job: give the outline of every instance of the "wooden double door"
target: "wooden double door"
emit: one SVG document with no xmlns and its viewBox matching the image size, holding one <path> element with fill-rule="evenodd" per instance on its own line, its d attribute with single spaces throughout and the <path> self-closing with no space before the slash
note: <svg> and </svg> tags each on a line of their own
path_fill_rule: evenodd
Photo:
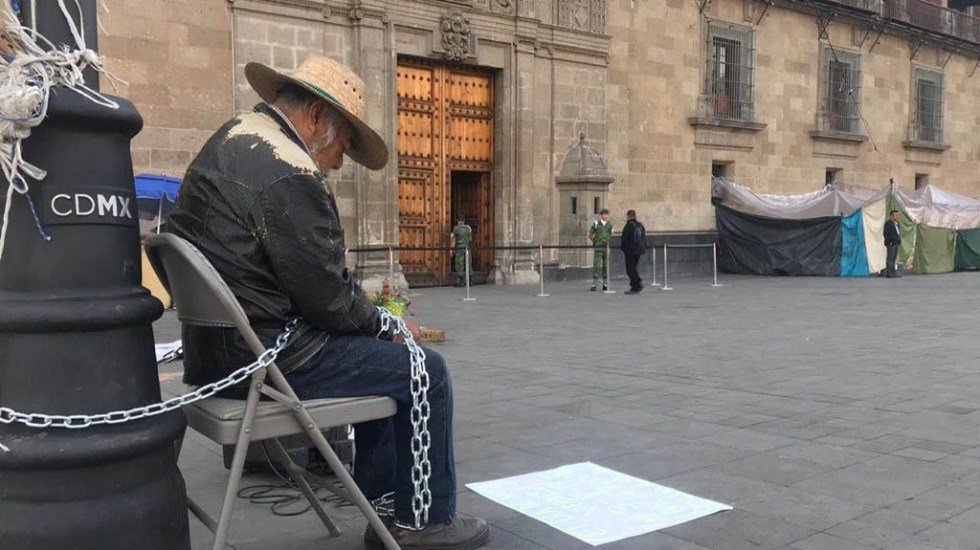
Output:
<svg viewBox="0 0 980 550">
<path fill-rule="evenodd" d="M 461 214 L 473 230 L 473 267 L 475 280 L 484 279 L 492 266 L 494 253 L 486 248 L 494 244 L 493 135 L 494 106 L 492 72 L 467 68 L 444 66 L 420 61 L 400 60 L 397 71 L 400 246 L 432 249 L 425 251 L 401 251 L 400 258 L 403 273 L 411 286 L 430 286 L 448 284 L 452 276 L 451 255 L 444 250 L 450 245 L 450 232 Z"/>
</svg>

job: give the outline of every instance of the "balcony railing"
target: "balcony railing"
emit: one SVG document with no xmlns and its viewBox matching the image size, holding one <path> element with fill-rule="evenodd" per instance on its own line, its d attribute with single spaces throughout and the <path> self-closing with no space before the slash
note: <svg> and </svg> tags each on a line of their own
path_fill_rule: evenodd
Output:
<svg viewBox="0 0 980 550">
<path fill-rule="evenodd" d="M 882 9 L 882 0 L 831 0 L 837 3 L 846 5 L 866 11 L 880 14 Z"/>
<path fill-rule="evenodd" d="M 883 0 L 882 16 L 888 18 L 905 22 L 923 29 L 944 34 L 972 42 L 980 42 L 980 20 L 967 14 L 940 6 L 925 0 Z M 842 2 L 850 5 L 856 0 L 847 0 Z"/>
</svg>

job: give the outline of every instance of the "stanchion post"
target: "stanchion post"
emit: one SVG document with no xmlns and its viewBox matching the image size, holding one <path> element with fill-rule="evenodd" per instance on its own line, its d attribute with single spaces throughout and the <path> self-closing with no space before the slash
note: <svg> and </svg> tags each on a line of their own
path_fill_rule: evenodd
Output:
<svg viewBox="0 0 980 550">
<path fill-rule="evenodd" d="M 540 290 L 536 297 L 546 297 L 551 296 L 545 292 L 544 281 L 543 254 L 543 245 L 539 245 L 539 268 Z"/>
<path fill-rule="evenodd" d="M 605 260 L 606 274 L 604 287 L 607 289 L 603 291 L 606 294 L 615 294 L 615 291 L 611 290 L 611 260 L 610 247 L 608 242 L 605 249 Z"/>
<path fill-rule="evenodd" d="M 388 276 L 389 284 L 393 284 L 394 278 L 394 266 L 393 251 L 393 247 L 388 246 Z"/>
<path fill-rule="evenodd" d="M 664 273 L 662 290 L 667 291 L 673 290 L 673 287 L 668 286 L 668 251 L 667 245 L 665 242 L 663 251 L 664 259 Z"/>
<path fill-rule="evenodd" d="M 712 287 L 719 287 L 724 286 L 718 283 L 717 257 L 717 242 L 712 243 L 713 263 L 713 282 Z"/>
<path fill-rule="evenodd" d="M 657 269 L 656 254 L 656 248 L 651 246 L 652 272 L 651 270 L 653 280 L 650 286 L 653 287 L 657 287 L 661 285 L 657 283 L 656 274 Z"/>
<path fill-rule="evenodd" d="M 470 296 L 471 273 L 470 262 L 471 259 L 469 245 L 465 250 L 465 280 L 466 294 L 462 301 L 474 301 L 475 299 Z"/>
</svg>

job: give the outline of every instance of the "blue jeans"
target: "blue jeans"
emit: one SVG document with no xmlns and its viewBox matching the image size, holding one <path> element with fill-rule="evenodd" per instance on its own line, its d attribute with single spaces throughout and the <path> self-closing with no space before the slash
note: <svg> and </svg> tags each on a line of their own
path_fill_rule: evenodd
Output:
<svg viewBox="0 0 980 550">
<path fill-rule="evenodd" d="M 405 525 L 413 525 L 412 498 L 414 492 L 411 471 L 414 462 L 411 447 L 413 431 L 411 420 L 412 397 L 410 388 L 411 372 L 410 356 L 404 344 L 378 340 L 364 336 L 332 336 L 310 360 L 285 376 L 301 400 L 309 399 L 377 395 L 387 396 L 397 402 L 397 411 L 394 417 L 354 425 L 356 448 L 354 477 L 367 499 L 374 499 L 395 491 L 395 520 Z M 431 441 L 429 451 L 431 466 L 429 486 L 433 498 L 429 512 L 429 525 L 438 524 L 454 516 L 456 504 L 456 482 L 452 436 L 453 396 L 449 373 L 442 357 L 430 349 L 425 349 L 427 370 L 429 377 L 428 401 L 430 406 L 428 425 Z"/>
</svg>

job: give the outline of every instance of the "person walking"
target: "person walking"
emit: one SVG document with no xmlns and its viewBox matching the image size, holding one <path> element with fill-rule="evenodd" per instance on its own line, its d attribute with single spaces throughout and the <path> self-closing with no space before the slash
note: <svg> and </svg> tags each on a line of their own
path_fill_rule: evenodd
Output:
<svg viewBox="0 0 980 550">
<path fill-rule="evenodd" d="M 627 221 L 622 231 L 620 247 L 624 253 L 626 271 L 630 281 L 630 288 L 624 294 L 637 294 L 643 290 L 642 280 L 639 275 L 637 266 L 640 258 L 646 251 L 645 242 L 645 228 L 642 223 L 637 220 L 635 210 L 630 209 L 627 213 Z"/>
<path fill-rule="evenodd" d="M 609 221 L 609 209 L 603 208 L 600 212 L 600 219 L 596 220 L 590 228 L 588 238 L 594 247 L 593 280 L 590 291 L 596 291 L 599 278 L 602 278 L 603 282 L 602 290 L 607 292 L 608 288 L 607 265 L 608 260 L 607 249 L 609 243 L 612 235 L 612 225 Z"/>
<path fill-rule="evenodd" d="M 899 212 L 893 209 L 890 213 L 890 219 L 885 222 L 883 234 L 887 253 L 886 258 L 886 278 L 892 278 L 896 276 L 896 265 L 901 241 L 901 237 L 899 225 Z"/>
</svg>

